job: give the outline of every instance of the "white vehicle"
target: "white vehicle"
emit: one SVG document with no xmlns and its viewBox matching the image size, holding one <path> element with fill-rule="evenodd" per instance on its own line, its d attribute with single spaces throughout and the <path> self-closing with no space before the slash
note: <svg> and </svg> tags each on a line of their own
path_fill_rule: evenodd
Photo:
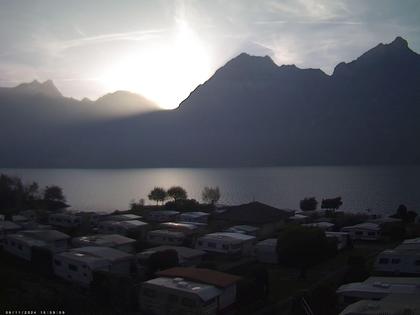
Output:
<svg viewBox="0 0 420 315">
<path fill-rule="evenodd" d="M 349 233 L 351 238 L 355 240 L 366 240 L 375 241 L 380 239 L 381 237 L 380 230 L 380 226 L 377 224 L 373 223 L 369 223 L 364 223 L 358 224 L 351 226 L 344 227 L 340 230 L 343 232 L 347 232 Z"/>
<path fill-rule="evenodd" d="M 4 249 L 8 252 L 14 255 L 22 258 L 26 260 L 31 261 L 32 257 L 32 251 L 34 247 L 41 247 L 47 249 L 52 252 L 55 253 L 63 251 L 67 249 L 68 245 L 69 236 L 61 232 L 54 230 L 28 230 L 24 231 L 20 231 L 19 233 L 7 235 L 4 241 Z"/>
<path fill-rule="evenodd" d="M 154 231 L 149 231 L 147 234 L 147 239 L 148 243 L 155 245 L 182 245 L 185 240 L 186 235 L 182 232 L 173 231 L 165 230 L 152 230 Z"/>
<path fill-rule="evenodd" d="M 411 250 L 399 249 L 398 248 L 393 250 L 386 250 L 380 253 L 375 260 L 374 269 L 376 273 L 395 274 L 420 275 L 420 252 Z"/>
<path fill-rule="evenodd" d="M 256 240 L 256 237 L 240 233 L 216 232 L 218 233 L 210 233 L 198 238 L 195 247 L 202 250 L 210 252 L 231 254 L 253 255 L 253 246 Z"/>
<path fill-rule="evenodd" d="M 55 255 L 53 261 L 54 274 L 64 279 L 84 285 L 89 285 L 93 278 L 93 271 L 98 270 L 107 271 L 115 273 L 125 274 L 129 274 L 132 262 L 133 262 L 134 256 L 122 251 L 105 247 L 88 246 L 86 247 L 72 249 Z"/>
<path fill-rule="evenodd" d="M 129 253 L 133 252 L 136 241 L 135 239 L 130 238 L 117 234 L 95 234 L 97 235 L 82 236 L 73 238 L 71 242 L 74 247 L 97 246 L 104 247 L 108 247 L 123 251 Z"/>
<path fill-rule="evenodd" d="M 185 212 L 180 214 L 179 221 L 183 222 L 200 223 L 207 224 L 208 220 L 210 214 L 205 212 Z"/>
</svg>

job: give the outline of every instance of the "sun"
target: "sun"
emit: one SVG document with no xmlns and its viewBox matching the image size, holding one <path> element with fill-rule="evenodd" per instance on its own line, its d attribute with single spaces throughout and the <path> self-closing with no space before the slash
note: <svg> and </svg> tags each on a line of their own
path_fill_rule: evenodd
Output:
<svg viewBox="0 0 420 315">
<path fill-rule="evenodd" d="M 123 54 L 107 68 L 101 79 L 104 86 L 109 90 L 126 90 L 141 94 L 155 102 L 165 109 L 172 109 L 177 107 L 189 94 L 195 87 L 208 79 L 212 71 L 208 50 L 205 45 L 191 28 L 185 20 L 177 20 L 175 31 L 166 39 L 148 45 L 135 51 L 130 51 Z"/>
</svg>

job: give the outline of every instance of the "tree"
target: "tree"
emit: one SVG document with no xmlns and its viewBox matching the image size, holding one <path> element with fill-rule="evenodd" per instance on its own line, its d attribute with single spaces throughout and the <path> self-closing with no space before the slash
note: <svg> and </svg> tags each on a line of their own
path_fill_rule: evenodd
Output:
<svg viewBox="0 0 420 315">
<path fill-rule="evenodd" d="M 335 197 L 337 198 L 324 199 L 322 200 L 321 207 L 322 209 L 326 209 L 335 210 L 339 209 L 342 204 L 343 204 L 342 199 L 341 197 Z"/>
<path fill-rule="evenodd" d="M 198 202 L 194 199 L 181 199 L 183 200 L 174 201 L 170 201 L 165 204 L 165 209 L 169 210 L 182 211 L 196 211 L 200 206 L 199 202 Z"/>
<path fill-rule="evenodd" d="M 317 209 L 318 202 L 315 197 L 307 197 L 300 201 L 300 209 L 303 211 L 312 211 Z"/>
<path fill-rule="evenodd" d="M 131 199 L 130 206 L 130 210 L 142 210 L 144 208 L 145 204 L 145 200 L 142 198 L 137 202 L 133 199 L 132 201 Z"/>
<path fill-rule="evenodd" d="M 401 219 L 401 220 L 406 223 L 410 223 L 414 222 L 416 217 L 417 217 L 417 213 L 413 211 L 408 211 L 408 209 L 405 205 L 401 204 L 397 209 L 396 213 L 390 217 Z"/>
<path fill-rule="evenodd" d="M 167 198 L 167 193 L 164 188 L 158 187 L 154 187 L 154 189 L 149 193 L 148 198 L 150 200 L 156 201 L 156 205 L 157 203 L 158 205 L 159 201 L 163 203 Z"/>
<path fill-rule="evenodd" d="M 66 201 L 66 199 L 63 193 L 63 191 L 61 187 L 54 185 L 52 186 L 47 186 L 45 187 L 43 197 L 44 201 L 53 202 L 60 202 L 65 203 Z"/>
<path fill-rule="evenodd" d="M 169 188 L 167 192 L 168 196 L 172 198 L 175 202 L 179 200 L 183 200 L 187 199 L 187 193 L 185 189 L 179 186 L 174 186 L 170 188 Z"/>
<path fill-rule="evenodd" d="M 336 249 L 334 244 L 330 243 L 325 235 L 325 232 L 318 228 L 302 227 L 304 226 L 291 226 L 283 230 L 278 237 L 277 248 L 277 252 L 279 256 L 279 262 L 285 265 L 298 267 L 301 271 L 301 277 L 305 278 L 307 269 L 320 262 L 324 259 L 336 253 Z"/>
<path fill-rule="evenodd" d="M 209 187 L 205 186 L 202 192 L 202 200 L 206 203 L 213 205 L 219 201 L 221 195 L 220 192 L 219 187 Z"/>
</svg>

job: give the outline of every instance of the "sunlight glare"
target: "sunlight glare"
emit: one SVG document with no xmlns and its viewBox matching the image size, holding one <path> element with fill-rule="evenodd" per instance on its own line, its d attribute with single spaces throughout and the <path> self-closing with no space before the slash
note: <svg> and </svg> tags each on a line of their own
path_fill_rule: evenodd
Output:
<svg viewBox="0 0 420 315">
<path fill-rule="evenodd" d="M 209 56 L 208 51 L 203 43 L 184 19 L 176 19 L 176 29 L 172 37 L 159 44 L 150 45 L 145 49 L 134 52 L 127 53 L 119 57 L 119 60 L 112 64 L 106 71 L 101 80 L 105 87 L 112 90 L 126 90 L 140 94 L 156 102 L 164 109 L 172 109 L 178 107 L 179 103 L 186 98 L 193 89 L 198 85 L 202 83 L 210 77 L 212 69 Z"/>
</svg>

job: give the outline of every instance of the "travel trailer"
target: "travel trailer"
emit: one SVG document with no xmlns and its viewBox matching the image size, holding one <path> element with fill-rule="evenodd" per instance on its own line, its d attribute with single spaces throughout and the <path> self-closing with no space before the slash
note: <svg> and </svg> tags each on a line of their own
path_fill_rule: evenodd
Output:
<svg viewBox="0 0 420 315">
<path fill-rule="evenodd" d="M 98 270 L 121 274 L 130 274 L 134 256 L 122 251 L 111 248 L 92 246 L 77 248 L 54 255 L 53 262 L 54 274 L 66 280 L 78 283 L 82 285 L 89 285 L 93 279 L 93 272 Z"/>
<path fill-rule="evenodd" d="M 195 234 L 200 230 L 199 227 L 191 223 L 179 222 L 165 222 L 159 224 L 159 228 L 164 230 L 181 232 L 188 236 L 191 235 Z"/>
<path fill-rule="evenodd" d="M 85 236 L 73 238 L 71 242 L 74 247 L 96 246 L 113 248 L 119 250 L 129 253 L 134 252 L 134 246 L 137 240 L 130 238 L 117 234 L 97 234 L 95 235 Z"/>
<path fill-rule="evenodd" d="M 147 242 L 154 245 L 182 245 L 184 242 L 186 237 L 184 233 L 182 232 L 172 231 L 160 229 L 161 230 L 157 230 L 149 231 L 147 234 Z"/>
<path fill-rule="evenodd" d="M 336 292 L 339 298 L 339 303 L 344 306 L 362 300 L 379 300 L 391 294 L 411 294 L 420 296 L 419 278 L 399 277 L 371 277 L 362 282 L 356 282 L 343 285 L 338 288 Z"/>
<path fill-rule="evenodd" d="M 375 261 L 374 268 L 375 272 L 379 273 L 397 275 L 420 275 L 420 251 L 403 249 L 397 249 L 391 250 L 386 250 L 380 253 L 377 257 Z"/>
<path fill-rule="evenodd" d="M 196 244 L 195 248 L 209 252 L 229 254 L 253 255 L 253 246 L 257 238 L 254 236 L 239 233 L 219 232 L 214 233 L 210 233 L 198 238 Z"/>
<path fill-rule="evenodd" d="M 182 246 L 163 245 L 156 247 L 150 248 L 142 252 L 137 254 L 137 259 L 140 264 L 148 260 L 148 259 L 153 253 L 169 250 L 173 250 L 177 252 L 179 265 L 187 267 L 190 266 L 195 266 L 201 263 L 203 257 L 206 253 L 203 251 Z"/>
<path fill-rule="evenodd" d="M 236 283 L 241 279 L 236 276 L 216 271 L 206 269 L 174 267 L 170 269 L 164 270 L 157 273 L 158 278 L 147 281 L 142 284 L 140 294 L 140 300 L 141 310 L 147 314 L 165 315 L 170 313 L 177 314 L 204 314 L 209 315 L 218 314 L 227 310 L 236 303 Z"/>
<path fill-rule="evenodd" d="M 69 236 L 61 232 L 54 230 L 28 230 L 24 231 L 21 231 L 15 234 L 11 234 L 7 235 L 4 241 L 4 249 L 8 252 L 14 255 L 29 261 L 31 261 L 34 247 L 44 248 L 53 253 L 61 252 L 67 249 L 68 245 Z"/>
<path fill-rule="evenodd" d="M 355 240 L 359 240 L 374 241 L 379 240 L 381 237 L 380 231 L 380 227 L 378 224 L 372 223 L 360 223 L 362 224 L 358 224 L 351 226 L 344 227 L 340 230 L 343 232 L 346 232 L 350 234 L 351 239 Z"/>
<path fill-rule="evenodd" d="M 255 226 L 247 225 L 235 225 L 225 230 L 225 232 L 238 233 L 246 234 L 249 235 L 253 236 L 257 236 L 260 230 L 260 228 Z"/>
<path fill-rule="evenodd" d="M 203 212 L 185 212 L 180 214 L 179 219 L 180 222 L 185 222 L 208 224 L 208 219 L 210 215 L 209 213 Z"/>
<path fill-rule="evenodd" d="M 149 224 L 145 222 L 137 220 L 119 221 L 107 220 L 105 221 L 101 221 L 98 225 L 98 229 L 99 233 L 104 234 L 118 234 L 126 236 L 134 236 L 138 239 L 144 239 L 147 232 L 149 228 Z"/>
</svg>

